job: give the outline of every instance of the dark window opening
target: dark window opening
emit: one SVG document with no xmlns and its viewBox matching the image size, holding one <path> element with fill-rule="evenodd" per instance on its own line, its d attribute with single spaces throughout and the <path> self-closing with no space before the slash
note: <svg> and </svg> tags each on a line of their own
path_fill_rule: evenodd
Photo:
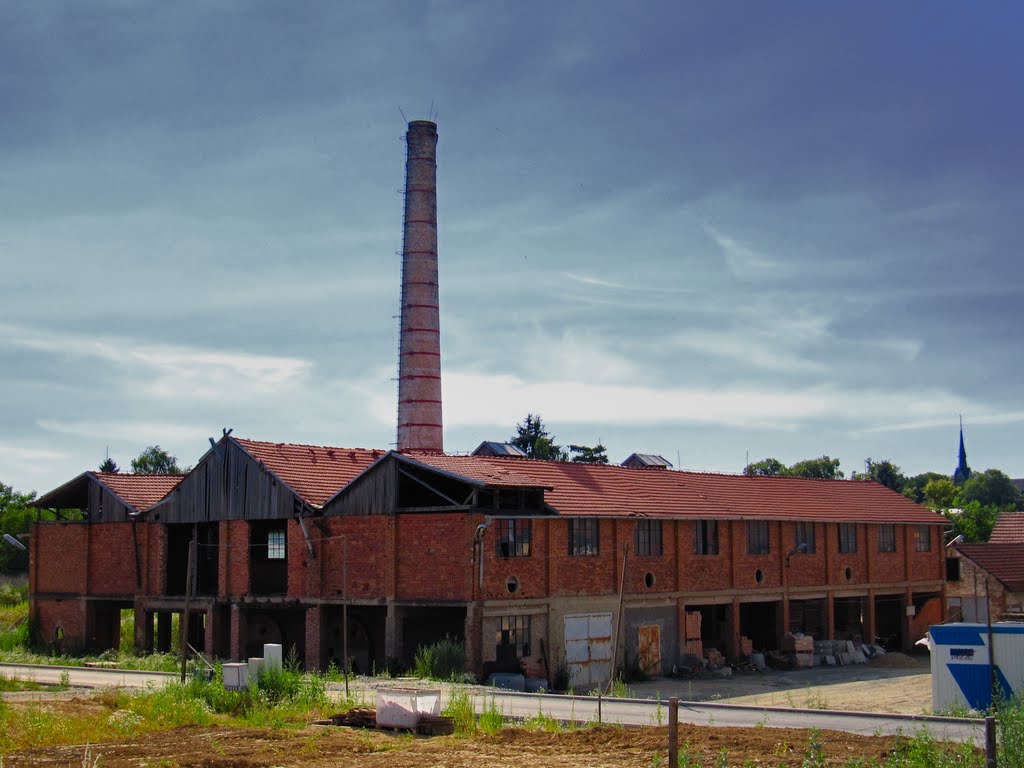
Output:
<svg viewBox="0 0 1024 768">
<path fill-rule="evenodd" d="M 250 575 L 251 589 L 254 594 L 283 594 L 287 592 L 287 535 L 286 520 L 254 521 L 250 525 Z"/>
<path fill-rule="evenodd" d="M 662 520 L 641 520 L 636 523 L 635 530 L 635 551 L 638 556 L 661 556 L 663 552 L 662 535 Z"/>
<path fill-rule="evenodd" d="M 595 556 L 599 554 L 598 522 L 596 518 L 578 518 L 568 520 L 568 553 L 572 556 Z"/>
<path fill-rule="evenodd" d="M 857 553 L 857 533 L 856 524 L 852 523 L 840 523 L 838 527 L 838 551 L 841 553 Z"/>
<path fill-rule="evenodd" d="M 501 558 L 518 557 L 529 557 L 531 553 L 532 528 L 530 520 L 500 519 L 495 522 L 496 530 L 496 556 Z"/>
<path fill-rule="evenodd" d="M 768 554 L 770 551 L 770 543 L 768 521 L 748 521 L 747 527 L 748 549 L 748 554 Z"/>
<path fill-rule="evenodd" d="M 878 527 L 878 551 L 881 553 L 892 553 L 896 551 L 895 524 L 880 524 Z"/>
<path fill-rule="evenodd" d="M 698 520 L 695 524 L 695 553 L 701 555 L 719 555 L 718 529 L 717 521 L 713 520 Z"/>
<path fill-rule="evenodd" d="M 530 656 L 530 616 L 526 615 L 500 617 L 496 634 L 496 656 L 499 663 Z"/>
<path fill-rule="evenodd" d="M 954 557 L 948 557 L 946 560 L 946 581 L 959 582 L 961 579 L 961 571 L 960 558 Z"/>
<path fill-rule="evenodd" d="M 816 541 L 815 538 L 815 524 L 812 522 L 798 522 L 796 525 L 796 532 L 795 543 L 798 548 L 802 547 L 801 551 L 807 554 L 814 554 Z"/>
</svg>

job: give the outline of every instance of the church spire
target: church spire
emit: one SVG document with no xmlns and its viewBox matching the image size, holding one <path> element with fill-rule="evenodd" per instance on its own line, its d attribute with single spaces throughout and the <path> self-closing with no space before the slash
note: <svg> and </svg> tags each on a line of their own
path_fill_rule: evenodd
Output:
<svg viewBox="0 0 1024 768">
<path fill-rule="evenodd" d="M 964 444 L 962 420 L 962 414 L 960 417 L 960 428 L 959 447 L 958 464 L 953 476 L 953 483 L 958 486 L 962 484 L 971 477 L 971 470 L 967 464 L 966 454 Z"/>
</svg>

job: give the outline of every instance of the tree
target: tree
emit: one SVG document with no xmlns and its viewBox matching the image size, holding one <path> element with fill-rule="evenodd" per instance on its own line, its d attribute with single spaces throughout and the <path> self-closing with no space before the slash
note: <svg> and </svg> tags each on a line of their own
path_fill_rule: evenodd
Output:
<svg viewBox="0 0 1024 768">
<path fill-rule="evenodd" d="M 606 452 L 606 448 L 599 442 L 596 446 L 592 447 L 583 445 L 569 444 L 569 451 L 573 454 L 571 461 L 577 463 L 608 464 L 609 462 Z"/>
<path fill-rule="evenodd" d="M 876 462 L 869 457 L 865 460 L 866 472 L 860 478 L 873 480 L 885 486 L 898 493 L 902 493 L 906 480 L 899 467 L 887 459 Z"/>
<path fill-rule="evenodd" d="M 105 473 L 115 473 L 119 472 L 119 466 L 108 456 L 101 464 L 99 467 L 99 471 Z"/>
<path fill-rule="evenodd" d="M 795 463 L 785 471 L 785 476 L 818 479 L 841 479 L 845 476 L 839 468 L 840 460 L 824 455 L 815 459 L 808 459 Z"/>
<path fill-rule="evenodd" d="M 782 462 L 777 459 L 768 457 L 757 462 L 750 463 L 743 469 L 743 474 L 749 476 L 781 476 L 785 474 L 787 468 Z"/>
<path fill-rule="evenodd" d="M 940 477 L 926 482 L 923 491 L 923 503 L 932 510 L 946 510 L 956 506 L 958 495 L 958 489 L 949 477 Z"/>
<path fill-rule="evenodd" d="M 949 510 L 944 515 L 953 523 L 952 536 L 963 535 L 966 542 L 971 543 L 982 543 L 988 541 L 992 530 L 1000 512 L 999 508 L 994 505 L 983 505 L 976 501 L 971 501 L 963 506 L 961 510 Z"/>
<path fill-rule="evenodd" d="M 13 487 L 0 483 L 0 534 L 6 533 L 15 536 L 29 532 L 30 527 L 36 518 L 36 510 L 29 506 L 35 497 L 34 493 L 25 494 L 14 491 Z M 25 572 L 28 568 L 28 552 L 19 550 L 0 539 L 0 573 Z"/>
<path fill-rule="evenodd" d="M 561 447 L 553 442 L 554 438 L 549 433 L 544 426 L 540 415 L 528 414 L 523 422 L 516 425 L 517 435 L 509 441 L 525 452 L 530 458 L 552 460 L 565 460 L 566 456 Z"/>
<path fill-rule="evenodd" d="M 926 503 L 925 498 L 925 487 L 931 480 L 950 479 L 950 476 L 939 472 L 926 472 L 921 474 L 911 477 L 905 479 L 905 483 L 902 491 L 903 495 L 915 502 L 921 504 Z"/>
<path fill-rule="evenodd" d="M 975 501 L 984 506 L 993 505 L 998 508 L 1015 507 L 1020 499 L 1020 495 L 1010 478 L 998 469 L 988 469 L 984 472 L 973 474 L 960 488 L 962 501 L 966 504 Z"/>
<path fill-rule="evenodd" d="M 183 469 L 178 466 L 176 457 L 161 449 L 158 444 L 147 448 L 135 459 L 131 463 L 133 473 L 140 474 L 165 475 L 181 475 L 188 473 L 188 468 Z"/>
</svg>

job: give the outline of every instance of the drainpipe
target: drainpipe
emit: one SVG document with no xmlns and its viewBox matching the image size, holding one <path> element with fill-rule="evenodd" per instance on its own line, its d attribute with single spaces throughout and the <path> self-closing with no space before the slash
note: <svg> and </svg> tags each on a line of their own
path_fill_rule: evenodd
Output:
<svg viewBox="0 0 1024 768">
<path fill-rule="evenodd" d="M 477 526 L 474 536 L 473 548 L 479 559 L 479 587 L 482 591 L 484 572 L 484 557 L 483 540 L 487 530 L 492 524 L 489 518 L 484 518 L 489 521 Z"/>
</svg>

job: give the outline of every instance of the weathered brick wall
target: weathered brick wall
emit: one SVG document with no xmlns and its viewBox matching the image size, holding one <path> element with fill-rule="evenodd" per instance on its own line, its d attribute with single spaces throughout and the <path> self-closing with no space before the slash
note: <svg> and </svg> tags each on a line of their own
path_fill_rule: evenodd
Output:
<svg viewBox="0 0 1024 768">
<path fill-rule="evenodd" d="M 343 558 L 347 546 L 347 594 L 350 599 L 375 599 L 387 597 L 392 589 L 394 565 L 393 552 L 394 518 L 383 514 L 322 518 L 326 533 L 314 526 L 310 532 L 321 538 L 317 542 L 318 557 L 321 561 L 317 573 L 320 579 L 315 588 L 324 598 L 341 598 L 345 592 L 343 588 Z"/>
<path fill-rule="evenodd" d="M 242 520 L 233 520 L 229 521 L 221 521 L 219 527 L 219 565 L 218 590 L 222 597 L 239 597 L 249 592 L 250 578 L 249 570 L 250 562 L 250 531 L 249 522 Z"/>
<path fill-rule="evenodd" d="M 594 594 L 598 595 L 613 593 L 617 590 L 618 570 L 621 566 L 621 549 L 615 551 L 614 520 L 601 519 L 599 523 L 599 554 L 595 556 L 569 556 L 568 551 L 568 520 L 550 521 L 549 544 L 551 595 Z"/>
<path fill-rule="evenodd" d="M 32 543 L 31 556 L 36 560 L 30 566 L 30 573 L 36 573 L 36 583 L 31 586 L 34 593 L 55 593 L 84 594 L 87 586 L 87 568 L 89 525 L 85 523 L 54 523 L 34 524 L 31 536 Z"/>
<path fill-rule="evenodd" d="M 89 538 L 89 579 L 91 595 L 134 595 L 136 588 L 136 573 L 135 550 L 131 523 L 91 523 L 91 534 Z M 139 549 L 141 553 L 143 544 L 140 538 Z"/>
<path fill-rule="evenodd" d="M 782 584 L 780 562 L 785 553 L 780 553 L 781 546 L 779 524 L 775 522 L 768 522 L 769 540 L 769 552 L 765 554 L 749 554 L 748 549 L 748 529 L 746 521 L 736 521 L 729 524 L 732 534 L 732 547 L 734 567 L 734 588 L 755 592 L 768 589 L 778 589 Z M 760 569 L 764 579 L 759 583 L 756 577 Z"/>
<path fill-rule="evenodd" d="M 484 555 L 484 582 L 482 594 L 485 599 L 523 599 L 547 596 L 547 560 L 550 550 L 550 526 L 559 524 L 541 520 L 533 520 L 531 528 L 531 548 L 529 557 L 497 557 L 496 550 L 497 533 L 494 526 L 488 529 L 483 541 Z M 514 594 L 508 590 L 509 577 L 514 577 L 519 584 Z M 479 581 L 479 569 L 472 577 Z"/>
<path fill-rule="evenodd" d="M 719 523 L 718 539 L 719 555 L 696 555 L 696 522 L 688 520 L 678 523 L 676 536 L 680 557 L 680 590 L 687 592 L 704 592 L 725 589 L 731 587 L 731 560 L 730 523 L 723 521 Z"/>
<path fill-rule="evenodd" d="M 634 594 L 653 594 L 661 592 L 671 592 L 676 590 L 676 554 L 678 543 L 676 532 L 678 523 L 671 521 L 662 521 L 662 555 L 640 556 L 636 547 L 636 523 L 632 521 L 614 521 L 619 545 L 617 551 L 621 554 L 621 543 L 628 543 L 630 548 L 626 574 L 626 592 Z M 649 573 L 653 581 L 653 586 L 647 586 L 646 578 Z"/>
<path fill-rule="evenodd" d="M 920 527 L 927 530 L 927 534 L 930 541 L 930 551 L 917 551 L 915 546 L 917 526 L 907 526 L 908 546 L 908 561 L 911 581 L 924 581 L 944 578 L 944 564 L 943 546 L 940 526 L 933 525 Z"/>
<path fill-rule="evenodd" d="M 868 535 L 867 526 L 863 524 L 856 524 L 856 552 L 845 553 L 839 552 L 839 524 L 829 523 L 825 525 L 830 567 L 829 582 L 837 586 L 862 584 L 866 583 L 868 574 L 867 567 L 867 551 Z"/>
<path fill-rule="evenodd" d="M 403 514 L 396 524 L 397 582 L 395 591 L 396 597 L 404 599 L 467 600 L 471 598 L 472 544 L 473 534 L 477 524 L 482 521 L 479 517 L 460 513 Z"/>
<path fill-rule="evenodd" d="M 783 568 L 787 568 L 786 578 L 790 587 L 817 586 L 825 584 L 827 580 L 826 531 L 826 523 L 814 523 L 814 539 L 815 549 L 814 553 L 804 552 L 790 554 L 788 569 L 786 565 L 786 557 L 796 547 L 796 523 L 784 523 L 782 529 L 782 546 Z"/>
<path fill-rule="evenodd" d="M 147 594 L 156 595 L 166 594 L 167 576 L 167 530 L 165 525 L 158 523 L 149 523 L 144 526 L 147 530 L 145 550 L 146 554 L 144 559 L 145 565 L 144 590 Z"/>
<path fill-rule="evenodd" d="M 895 552 L 879 552 L 878 543 L 880 526 L 871 524 L 868 528 L 868 544 L 870 555 L 870 561 L 871 581 L 878 583 L 892 583 L 906 580 L 905 538 L 906 534 L 906 526 L 900 525 L 894 525 Z"/>
<path fill-rule="evenodd" d="M 82 650 L 86 645 L 87 616 L 85 599 L 73 598 L 61 600 L 35 598 L 33 605 L 36 632 L 38 641 L 61 652 L 76 652 Z M 58 638 L 58 628 L 62 629 L 63 639 Z"/>
</svg>

